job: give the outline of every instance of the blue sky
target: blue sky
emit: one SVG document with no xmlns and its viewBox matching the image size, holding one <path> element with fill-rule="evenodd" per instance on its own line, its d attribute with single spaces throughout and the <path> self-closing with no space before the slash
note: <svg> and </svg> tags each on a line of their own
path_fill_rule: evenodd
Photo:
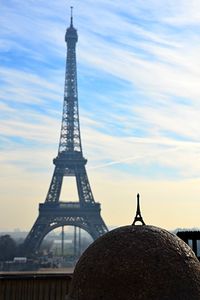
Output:
<svg viewBox="0 0 200 300">
<path fill-rule="evenodd" d="M 102 203 L 102 215 L 108 225 L 119 225 L 131 223 L 135 212 L 135 200 L 137 192 L 141 192 L 144 217 L 148 223 L 167 228 L 182 227 L 198 227 L 200 206 L 199 196 L 200 152 L 200 7 L 200 1 L 172 0 L 124 1 L 68 1 L 0 0 L 0 110 L 1 129 L 0 140 L 1 162 L 1 198 L 0 229 L 15 228 L 30 229 L 36 217 L 39 203 L 44 201 L 53 171 L 52 159 L 57 153 L 62 110 L 64 83 L 66 48 L 64 40 L 65 31 L 69 24 L 70 6 L 74 5 L 74 25 L 78 30 L 79 40 L 77 46 L 79 104 L 82 140 L 85 157 L 89 160 L 87 168 L 95 198 Z M 23 219 L 18 214 L 23 214 Z"/>
</svg>

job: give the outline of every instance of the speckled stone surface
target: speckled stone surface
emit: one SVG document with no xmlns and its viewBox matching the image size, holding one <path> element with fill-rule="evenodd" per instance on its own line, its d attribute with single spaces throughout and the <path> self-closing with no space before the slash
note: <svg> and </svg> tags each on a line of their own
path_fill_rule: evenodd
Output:
<svg viewBox="0 0 200 300">
<path fill-rule="evenodd" d="M 168 300 L 200 300 L 200 264 L 193 252 L 184 242 L 174 235 L 162 229 L 151 226 L 141 226 L 127 226 L 121 227 L 110 232 L 98 239 L 84 252 L 76 266 L 69 294 L 67 300 Z"/>
</svg>

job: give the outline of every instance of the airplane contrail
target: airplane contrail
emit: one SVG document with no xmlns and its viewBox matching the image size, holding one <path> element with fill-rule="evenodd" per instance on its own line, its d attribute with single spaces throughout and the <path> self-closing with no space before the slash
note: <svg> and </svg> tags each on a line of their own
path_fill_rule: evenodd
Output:
<svg viewBox="0 0 200 300">
<path fill-rule="evenodd" d="M 178 150 L 182 148 L 183 147 L 179 146 L 178 147 L 171 149 L 169 149 L 157 152 L 157 153 L 148 154 L 136 156 L 134 156 L 118 160 L 114 161 L 113 161 L 103 164 L 88 168 L 90 170 L 92 170 L 102 168 L 113 165 L 118 164 L 120 164 L 127 161 L 132 161 L 143 158 L 150 157 L 156 157 L 168 152 L 172 152 Z"/>
</svg>

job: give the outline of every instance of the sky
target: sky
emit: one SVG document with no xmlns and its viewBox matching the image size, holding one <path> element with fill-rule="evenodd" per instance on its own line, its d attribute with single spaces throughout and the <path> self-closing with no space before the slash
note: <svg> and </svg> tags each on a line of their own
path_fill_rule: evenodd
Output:
<svg viewBox="0 0 200 300">
<path fill-rule="evenodd" d="M 0 230 L 12 230 L 16 228 L 29 231 L 38 216 L 38 205 L 45 200 L 54 168 L 52 161 L 57 154 L 62 114 L 66 53 L 66 46 L 64 36 L 70 20 L 70 5 L 74 6 L 74 27 L 78 29 L 77 58 L 79 106 L 82 142 L 84 157 L 88 159 L 87 170 L 95 200 L 101 203 L 101 215 L 108 226 L 120 226 L 132 223 L 136 212 L 136 195 L 140 192 L 142 216 L 146 223 L 168 229 L 200 227 L 200 33 L 200 0 L 136 0 L 132 1 L 106 0 L 47 1 L 41 0 L 0 0 L 0 160 L 1 164 L 0 183 Z M 74 179 L 66 177 L 60 199 L 68 201 L 77 198 Z"/>
</svg>

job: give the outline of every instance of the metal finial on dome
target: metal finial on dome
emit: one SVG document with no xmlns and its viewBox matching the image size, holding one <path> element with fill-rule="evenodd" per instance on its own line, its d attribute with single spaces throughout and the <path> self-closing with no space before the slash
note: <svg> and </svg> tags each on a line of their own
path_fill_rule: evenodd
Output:
<svg viewBox="0 0 200 300">
<path fill-rule="evenodd" d="M 73 27 L 73 6 L 70 7 L 71 11 L 71 21 L 70 26 Z"/>
<path fill-rule="evenodd" d="M 140 225 L 145 225 L 145 224 L 142 217 L 140 209 L 140 196 L 138 192 L 137 197 L 137 206 L 136 215 L 135 217 L 132 225 L 136 225 L 136 222 L 141 222 L 142 224 Z"/>
</svg>

